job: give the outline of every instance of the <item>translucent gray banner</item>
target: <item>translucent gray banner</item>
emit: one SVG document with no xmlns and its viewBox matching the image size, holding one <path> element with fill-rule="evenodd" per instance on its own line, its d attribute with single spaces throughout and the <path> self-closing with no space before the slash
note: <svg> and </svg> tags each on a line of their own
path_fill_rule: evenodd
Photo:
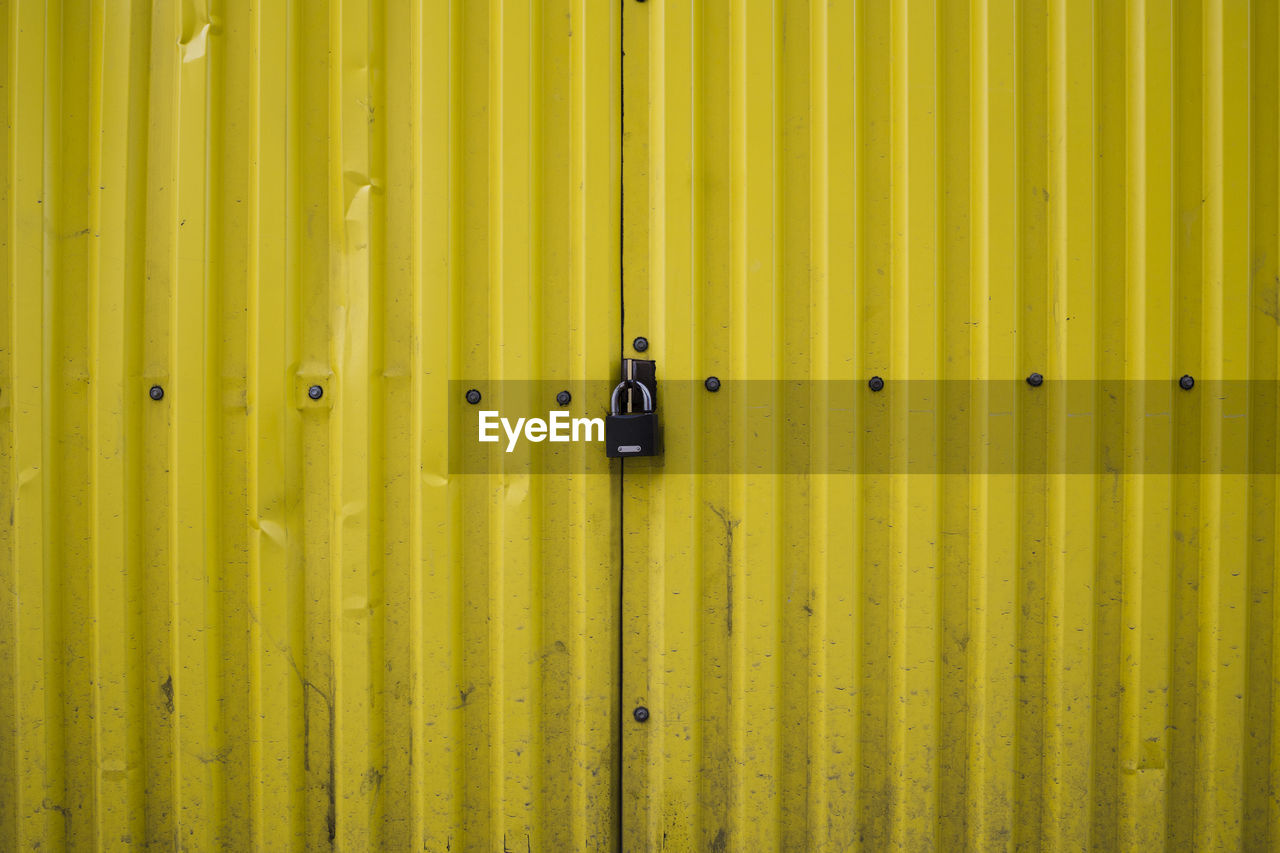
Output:
<svg viewBox="0 0 1280 853">
<path fill-rule="evenodd" d="M 1198 380 L 1187 389 L 1178 380 L 1045 380 L 1036 387 L 1023 380 L 884 380 L 878 392 L 868 380 L 780 381 L 722 379 L 717 391 L 709 391 L 705 380 L 665 380 L 659 377 L 656 405 L 661 455 L 622 461 L 606 457 L 604 443 L 582 421 L 607 418 L 612 381 L 450 381 L 450 473 L 609 474 L 625 466 L 677 474 L 1223 474 L 1276 475 L 1280 470 L 1276 439 L 1280 422 L 1280 382 L 1269 380 Z M 489 426 L 490 441 L 480 441 L 482 412 Z M 571 422 L 580 421 L 575 441 Z"/>
</svg>

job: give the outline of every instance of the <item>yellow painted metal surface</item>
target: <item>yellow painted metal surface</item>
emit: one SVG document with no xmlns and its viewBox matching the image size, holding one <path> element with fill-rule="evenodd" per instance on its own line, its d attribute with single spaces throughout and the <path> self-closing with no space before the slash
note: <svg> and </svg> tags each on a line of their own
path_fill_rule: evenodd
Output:
<svg viewBox="0 0 1280 853">
<path fill-rule="evenodd" d="M 650 708 L 649 722 L 623 728 L 623 849 L 633 850 L 1274 849 L 1277 840 L 1276 589 L 1277 174 L 1280 24 L 1273 2 L 1028 1 L 651 3 L 624 3 L 623 341 L 645 334 L 662 382 L 722 378 L 719 394 L 666 395 L 664 460 L 625 463 L 623 506 L 623 706 Z M 830 475 L 835 437 L 817 416 L 800 442 L 784 438 L 784 418 L 760 426 L 738 380 L 798 380 L 815 411 L 854 412 L 854 475 Z M 878 465 L 932 454 L 969 460 L 972 477 Z M 1024 474 L 989 471 L 987 457 L 1012 443 Z M 1058 463 L 1082 445 L 1095 468 L 1076 472 Z M 1239 471 L 1219 462 L 1242 447 L 1257 465 Z M 1221 380 L 1251 380 L 1243 397 L 1220 394 Z M 1144 470 L 1129 463 L 1151 453 L 1165 464 Z M 727 458 L 736 472 L 696 475 Z M 814 474 L 786 475 L 798 455 Z M 1200 380 L 1191 393 L 1176 386 L 1183 373 Z M 1047 378 L 1038 390 L 1021 381 L 1034 371 Z M 865 385 L 874 374 L 887 380 L 879 395 Z M 1099 379 L 1128 389 L 1113 399 Z"/>
<path fill-rule="evenodd" d="M 1280 738 L 1276 737 L 1277 322 L 1280 315 L 1280 14 L 1272 2 L 989 0 L 884 3 L 295 0 L 179 3 L 0 0 L 0 217 L 0 849 L 682 850 L 1265 849 L 1280 844 Z M 473 412 L 458 392 L 474 386 L 488 405 L 553 407 L 517 394 L 614 375 L 620 344 L 640 334 L 658 363 L 665 457 L 586 474 L 598 446 L 572 446 L 566 474 L 533 474 L 523 465 L 464 476 L 450 456 L 450 423 Z M 574 395 L 573 412 L 597 414 L 602 401 Z"/>
<path fill-rule="evenodd" d="M 615 6 L 572 0 L 520 4 L 348 2 L 31 2 L 0 2 L 0 90 L 3 94 L 0 324 L 0 849 L 527 850 L 618 848 L 618 497 L 611 477 L 450 476 L 447 439 L 451 381 L 606 376 L 619 338 L 620 13 Z"/>
</svg>

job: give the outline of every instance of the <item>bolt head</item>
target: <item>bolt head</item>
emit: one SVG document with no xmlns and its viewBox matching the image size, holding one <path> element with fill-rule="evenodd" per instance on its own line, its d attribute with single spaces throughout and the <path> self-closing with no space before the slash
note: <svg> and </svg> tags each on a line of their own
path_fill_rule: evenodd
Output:
<svg viewBox="0 0 1280 853">
<path fill-rule="evenodd" d="M 633 348 L 638 352 L 645 352 L 649 347 L 648 339 L 642 336 L 638 336 L 633 341 Z"/>
<path fill-rule="evenodd" d="M 322 398 L 324 393 L 322 386 L 318 385 L 311 385 L 308 390 L 308 397 L 313 400 L 318 400 Z"/>
<path fill-rule="evenodd" d="M 1033 387 L 1037 387 L 1041 386 L 1044 380 L 1042 375 L 1037 372 L 1032 372 L 1026 379 L 1027 384 Z"/>
<path fill-rule="evenodd" d="M 642 723 L 649 719 L 650 713 L 646 707 L 642 706 L 637 706 L 633 712 L 633 716 L 636 721 Z"/>
<path fill-rule="evenodd" d="M 569 404 L 572 398 L 570 392 L 567 390 L 561 390 L 556 396 L 556 401 L 558 405 L 565 406 Z"/>
<path fill-rule="evenodd" d="M 884 387 L 884 380 L 879 376 L 872 376 L 868 382 L 868 386 L 872 392 L 880 392 Z"/>
<path fill-rule="evenodd" d="M 709 392 L 718 392 L 721 387 L 721 381 L 716 376 L 710 376 L 705 380 L 704 385 Z"/>
<path fill-rule="evenodd" d="M 467 402 L 473 405 L 478 404 L 481 399 L 481 393 L 475 389 L 471 389 L 466 392 L 466 398 Z"/>
<path fill-rule="evenodd" d="M 152 400 L 159 401 L 163 399 L 165 391 L 160 385 L 152 385 L 149 390 L 149 395 Z"/>
<path fill-rule="evenodd" d="M 1193 377 L 1189 375 L 1183 375 L 1179 380 L 1179 386 L 1184 390 L 1190 390 L 1195 386 L 1195 381 Z"/>
</svg>

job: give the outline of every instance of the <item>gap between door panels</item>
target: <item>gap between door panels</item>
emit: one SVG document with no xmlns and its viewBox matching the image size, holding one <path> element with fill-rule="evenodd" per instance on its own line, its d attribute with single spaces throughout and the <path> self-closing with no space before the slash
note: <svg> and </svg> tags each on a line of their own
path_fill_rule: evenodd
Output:
<svg viewBox="0 0 1280 853">
<path fill-rule="evenodd" d="M 625 459 L 618 459 L 619 473 L 617 484 L 617 509 L 618 563 L 616 612 L 618 621 L 616 638 L 617 646 L 616 684 L 617 722 L 614 788 L 615 833 L 618 849 L 622 849 L 624 836 L 623 813 L 624 740 L 626 735 L 625 692 L 624 688 L 625 650 L 625 575 L 626 569 L 624 508 L 625 492 Z M 624 261 L 625 230 L 626 94 L 625 80 L 627 59 L 625 49 L 626 10 L 629 0 L 618 0 L 622 5 L 619 21 L 617 46 L 620 56 L 618 68 L 618 108 L 619 112 L 618 131 L 619 172 L 618 177 L 618 268 L 619 294 L 618 365 L 625 356 L 626 306 L 626 265 Z"/>
</svg>

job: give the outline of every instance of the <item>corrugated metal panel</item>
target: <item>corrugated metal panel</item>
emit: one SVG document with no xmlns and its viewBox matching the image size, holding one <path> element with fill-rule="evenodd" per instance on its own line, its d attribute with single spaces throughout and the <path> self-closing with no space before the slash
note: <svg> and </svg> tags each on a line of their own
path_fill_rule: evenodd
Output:
<svg viewBox="0 0 1280 853">
<path fill-rule="evenodd" d="M 1278 843 L 1275 659 L 1276 476 L 1217 473 L 1222 455 L 1241 445 L 1275 471 L 1277 344 L 1279 26 L 1275 3 L 950 0 L 882 3 L 627 3 L 624 7 L 624 340 L 647 336 L 663 382 L 721 377 L 724 392 L 665 396 L 663 465 L 627 462 L 624 480 L 624 708 L 647 705 L 651 719 L 624 727 L 624 849 L 1269 849 Z M 749 453 L 766 472 L 795 448 L 773 432 L 751 434 L 745 395 L 725 393 L 736 380 L 845 380 L 857 422 L 889 425 L 857 434 L 855 470 L 881 459 L 956 443 L 980 471 L 992 444 L 1018 442 L 1026 474 L 690 475 L 716 459 Z M 1117 401 L 1087 383 L 1081 418 L 1061 380 L 1102 380 L 1147 390 Z M 1090 446 L 1097 473 L 1066 474 L 1054 463 L 1072 442 Z M 822 471 L 832 438 L 817 420 L 800 452 Z M 1177 459 L 1161 473 L 1135 474 L 1123 462 L 1152 448 Z M 1210 392 L 1214 380 L 1255 380 L 1245 405 Z M 1013 380 L 1017 401 L 997 401 L 985 380 Z M 892 389 L 906 380 L 926 391 L 920 409 Z M 976 389 L 971 408 L 957 406 L 949 379 Z M 1182 373 L 1202 379 L 1195 398 L 1175 389 Z M 1036 398 L 1020 380 L 1035 370 L 1048 378 Z M 885 376 L 890 394 L 866 390 L 869 376 Z"/>
<path fill-rule="evenodd" d="M 1280 251 L 1280 17 L 1273 3 L 943 0 L 933 3 L 463 3 L 0 2 L 4 105 L 0 314 L 0 846 L 405 849 L 752 849 L 1273 847 L 1280 815 L 1275 707 L 1275 475 L 1199 475 L 1241 448 L 1275 471 Z M 649 337 L 664 387 L 665 460 L 627 463 L 622 489 L 605 476 L 457 475 L 448 453 L 460 382 L 501 405 L 509 380 L 601 380 L 617 354 L 619 332 Z M 859 426 L 853 477 L 829 474 L 842 437 L 815 420 L 801 444 L 758 421 L 739 381 L 802 380 L 813 411 L 851 409 Z M 978 472 L 1012 442 L 1024 474 L 893 474 L 883 460 L 958 453 Z M 1099 471 L 1064 475 L 1058 461 L 1083 442 Z M 1154 450 L 1174 463 L 1142 476 L 1123 464 Z M 672 391 L 713 373 L 726 381 L 722 393 Z M 1172 390 L 1182 372 L 1201 379 L 1194 398 Z M 1113 401 L 1097 378 L 1143 389 Z M 1038 397 L 1020 384 L 1031 370 L 1049 377 Z M 697 475 L 750 461 L 763 473 Z M 1216 381 L 1251 380 L 1243 401 Z M 987 379 L 1018 384 L 1010 402 Z M 802 458 L 811 477 L 780 475 Z"/>
<path fill-rule="evenodd" d="M 450 476 L 447 437 L 450 381 L 601 376 L 618 351 L 619 15 L 617 8 L 571 0 L 521 4 L 341 2 L 7 2 L 0 3 L 0 59 L 5 105 L 0 352 L 0 702 L 0 846 L 10 850 L 149 846 L 190 849 L 579 849 L 617 846 L 618 499 L 609 477 Z"/>
</svg>

